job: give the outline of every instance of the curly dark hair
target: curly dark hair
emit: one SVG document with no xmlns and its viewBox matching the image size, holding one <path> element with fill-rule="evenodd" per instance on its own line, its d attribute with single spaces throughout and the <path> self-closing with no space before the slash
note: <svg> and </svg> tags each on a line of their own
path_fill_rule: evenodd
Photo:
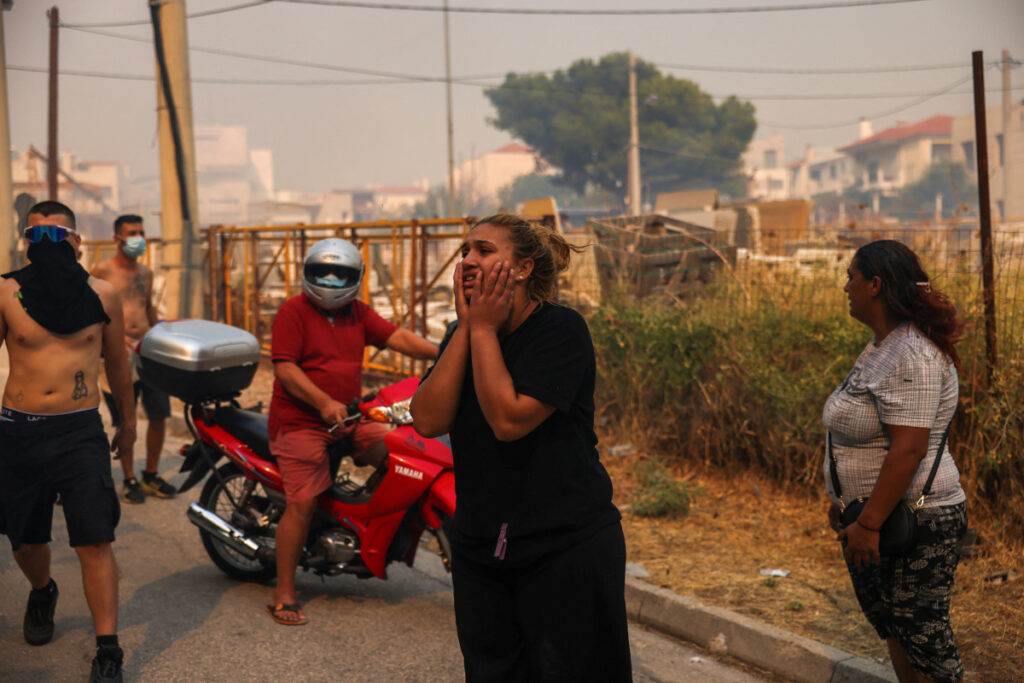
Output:
<svg viewBox="0 0 1024 683">
<path fill-rule="evenodd" d="M 571 252 L 581 252 L 584 248 L 568 243 L 563 236 L 548 227 L 514 214 L 498 213 L 478 220 L 473 227 L 487 224 L 505 228 L 509 233 L 514 249 L 514 255 L 517 262 L 528 258 L 533 261 L 533 270 L 526 284 L 528 297 L 535 301 L 550 301 L 555 298 L 557 291 L 557 275 L 568 268 Z"/>
<path fill-rule="evenodd" d="M 900 320 L 910 321 L 960 368 L 961 362 L 954 345 L 962 338 L 963 327 L 955 306 L 949 298 L 934 287 L 914 251 L 902 243 L 894 240 L 878 240 L 860 247 L 855 253 L 852 264 L 868 280 L 878 276 L 881 282 L 880 296 L 889 313 Z"/>
</svg>

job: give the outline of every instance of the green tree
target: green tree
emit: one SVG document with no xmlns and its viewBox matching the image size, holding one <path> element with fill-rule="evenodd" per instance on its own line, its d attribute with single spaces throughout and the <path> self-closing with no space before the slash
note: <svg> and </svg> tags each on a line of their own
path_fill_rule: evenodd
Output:
<svg viewBox="0 0 1024 683">
<path fill-rule="evenodd" d="M 552 76 L 508 73 L 503 84 L 485 92 L 498 113 L 491 123 L 533 146 L 544 159 L 562 171 L 561 181 L 581 195 L 590 184 L 620 196 L 626 183 L 627 150 L 629 137 L 628 54 L 612 53 L 595 62 L 589 59 L 575 61 L 566 71 L 558 70 Z M 638 59 L 636 64 L 642 173 L 645 187 L 652 195 L 663 190 L 713 186 L 736 195 L 744 192 L 741 157 L 756 129 L 753 104 L 730 97 L 718 105 L 693 82 L 660 73 L 652 64 Z"/>
<path fill-rule="evenodd" d="M 963 164 L 944 161 L 933 163 L 919 180 L 901 189 L 897 195 L 898 199 L 887 213 L 900 218 L 910 219 L 919 218 L 925 219 L 934 217 L 935 197 L 942 194 L 942 218 L 960 216 L 977 211 L 977 188 Z"/>
</svg>

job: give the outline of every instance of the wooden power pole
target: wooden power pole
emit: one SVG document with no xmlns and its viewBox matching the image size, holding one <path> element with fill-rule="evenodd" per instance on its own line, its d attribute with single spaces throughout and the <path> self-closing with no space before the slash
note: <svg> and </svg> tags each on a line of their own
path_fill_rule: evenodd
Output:
<svg viewBox="0 0 1024 683">
<path fill-rule="evenodd" d="M 1001 157 L 1002 181 L 1002 210 L 1000 218 L 1004 223 L 1009 214 L 1011 202 L 1010 191 L 1011 152 L 1013 148 L 1010 141 L 1011 129 L 1011 116 L 1012 104 L 1010 98 L 1010 72 L 1012 62 L 1009 51 L 1004 49 L 1002 53 L 1002 153 Z"/>
<path fill-rule="evenodd" d="M 637 88 L 635 61 L 635 57 L 630 51 L 629 56 L 629 82 L 630 132 L 627 165 L 627 175 L 629 215 L 638 217 L 642 211 L 641 186 L 639 152 L 638 117 Z"/>
<path fill-rule="evenodd" d="M 444 25 L 445 57 L 446 107 L 447 117 L 447 134 L 448 198 L 448 216 L 454 217 L 456 213 L 455 199 L 456 193 L 454 167 L 453 134 L 452 94 L 449 21 L 448 0 L 444 0 L 444 11 L 443 15 Z"/>
<path fill-rule="evenodd" d="M 161 175 L 161 225 L 164 244 L 163 267 L 166 279 L 165 302 L 168 315 L 176 317 L 203 317 L 202 287 L 206 280 L 200 271 L 202 267 L 200 247 L 196 234 L 198 227 L 198 210 L 189 59 L 184 0 L 149 0 L 156 56 L 159 148 Z"/>
<path fill-rule="evenodd" d="M 18 240 L 14 218 L 12 169 L 8 158 L 4 163 L 0 163 L 0 272 L 8 272 L 14 268 L 14 254 L 17 248 Z M 7 93 L 3 11 L 9 8 L 5 2 L 0 12 L 0 148 L 7 153 L 10 149 L 10 134 L 8 110 L 9 99 Z"/>
<path fill-rule="evenodd" d="M 997 362 L 996 312 L 994 292 L 994 259 L 991 229 L 991 214 L 987 141 L 987 116 L 984 86 L 984 67 L 982 51 L 973 51 L 972 58 L 974 97 L 975 141 L 976 147 L 982 270 L 983 303 L 985 326 L 986 354 L 986 376 L 987 384 L 990 388 Z"/>
<path fill-rule="evenodd" d="M 47 173 L 48 199 L 58 201 L 58 185 L 59 153 L 57 143 L 58 121 L 58 57 L 59 11 L 57 6 L 53 6 L 48 12 L 49 24 L 49 71 L 48 94 L 48 168 Z"/>
</svg>

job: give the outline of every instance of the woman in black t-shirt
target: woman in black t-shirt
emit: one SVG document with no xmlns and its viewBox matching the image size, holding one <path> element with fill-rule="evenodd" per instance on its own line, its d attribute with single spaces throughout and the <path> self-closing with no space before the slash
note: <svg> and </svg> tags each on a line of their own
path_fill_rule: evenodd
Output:
<svg viewBox="0 0 1024 683">
<path fill-rule="evenodd" d="M 598 459 L 593 427 L 595 359 L 588 328 L 579 313 L 552 302 L 558 273 L 567 267 L 572 246 L 549 229 L 506 213 L 482 219 L 469 232 L 453 277 L 458 321 L 445 337 L 437 363 L 425 376 L 411 404 L 415 428 L 426 437 L 450 433 L 454 457 L 457 501 L 452 538 L 456 622 L 468 681 L 632 680 L 624 598 L 625 545 L 609 477 Z"/>
</svg>

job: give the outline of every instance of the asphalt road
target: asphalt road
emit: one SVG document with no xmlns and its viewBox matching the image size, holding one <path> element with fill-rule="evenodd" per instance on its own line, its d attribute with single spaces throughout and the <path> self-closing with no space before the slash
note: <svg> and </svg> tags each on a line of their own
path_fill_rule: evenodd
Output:
<svg viewBox="0 0 1024 683">
<path fill-rule="evenodd" d="M 120 571 L 120 640 L 125 652 L 126 681 L 269 681 L 273 680 L 460 681 L 463 677 L 453 615 L 451 582 L 438 557 L 422 549 L 413 568 L 391 564 L 387 581 L 334 576 L 323 581 L 311 574 L 299 574 L 298 585 L 310 624 L 298 628 L 275 625 L 262 609 L 273 598 L 270 586 L 238 583 L 223 575 L 208 559 L 195 529 L 185 517 L 185 507 L 198 493 L 196 489 L 173 500 L 150 499 L 143 505 L 123 505 L 115 549 Z M 60 588 L 54 641 L 42 647 L 30 647 L 22 638 L 21 627 L 28 585 L 14 562 L 5 540 L 0 542 L 0 681 L 86 681 L 94 648 L 92 624 L 82 591 L 77 558 L 69 547 L 60 509 L 55 513 L 52 573 Z M 717 662 L 707 654 L 635 626 L 630 630 L 636 682 L 675 681 L 743 682 L 762 680 Z M 184 441 L 171 436 L 160 468 L 172 484 L 184 478 L 175 474 L 181 459 L 173 454 Z M 114 463 L 115 481 L 120 481 L 120 468 Z"/>
</svg>

